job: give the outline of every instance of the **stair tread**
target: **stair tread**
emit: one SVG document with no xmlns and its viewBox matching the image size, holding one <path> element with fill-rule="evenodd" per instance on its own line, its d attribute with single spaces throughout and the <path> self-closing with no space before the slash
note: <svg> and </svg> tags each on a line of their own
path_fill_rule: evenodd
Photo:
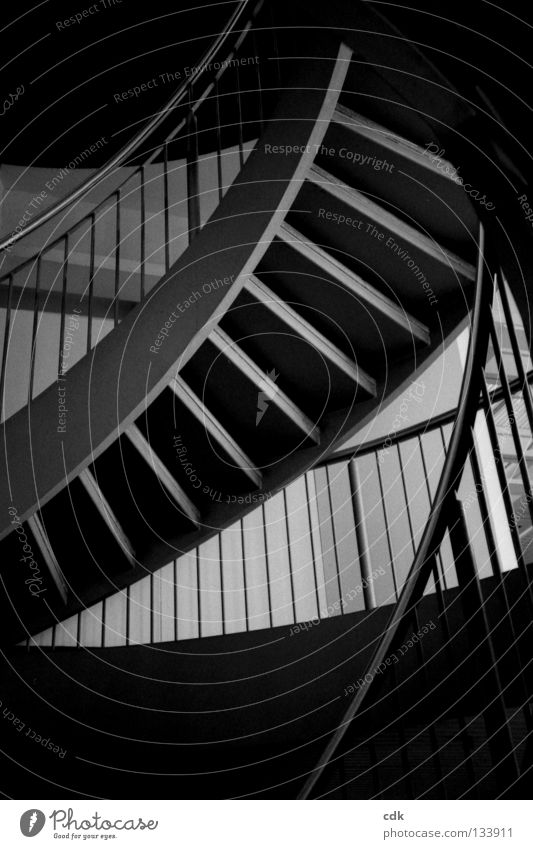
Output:
<svg viewBox="0 0 533 849">
<path fill-rule="evenodd" d="M 299 408 L 274 381 L 271 377 L 261 370 L 257 365 L 219 326 L 211 334 L 209 338 L 218 348 L 257 388 L 261 392 L 289 417 L 297 427 L 318 445 L 320 441 L 320 430 Z"/>
<path fill-rule="evenodd" d="M 290 305 L 277 295 L 261 280 L 252 274 L 246 288 L 252 296 L 263 304 L 286 324 L 298 333 L 320 351 L 323 356 L 343 371 L 354 381 L 358 383 L 359 369 L 356 363 L 323 334 L 304 318 Z"/>
<path fill-rule="evenodd" d="M 91 471 L 88 468 L 83 470 L 79 476 L 80 481 L 94 504 L 109 530 L 122 550 L 131 565 L 135 565 L 134 549 L 98 483 Z"/>
<path fill-rule="evenodd" d="M 56 587 L 62 599 L 63 603 L 67 604 L 67 585 L 62 570 L 58 563 L 40 519 L 37 513 L 27 519 L 28 525 Z"/>
<path fill-rule="evenodd" d="M 436 175 L 452 182 L 457 182 L 454 178 L 455 170 L 454 166 L 446 160 L 438 157 L 442 167 L 438 167 L 434 160 L 425 149 L 374 121 L 339 103 L 333 115 L 333 121 L 352 132 L 376 142 L 381 146 L 398 155 L 408 159 L 420 166 L 429 170 Z"/>
<path fill-rule="evenodd" d="M 476 277 L 475 267 L 458 256 L 440 245 L 416 229 L 388 211 L 362 193 L 348 185 L 319 166 L 315 164 L 308 171 L 308 180 L 335 198 L 380 224 L 383 228 L 393 233 L 400 239 L 409 243 L 438 262 L 451 268 L 460 276 L 469 281 L 475 281 Z"/>
<path fill-rule="evenodd" d="M 200 512 L 171 474 L 155 452 L 150 444 L 136 425 L 131 425 L 125 432 L 125 434 L 146 463 L 151 467 L 161 484 L 179 506 L 194 525 L 199 526 L 200 522 Z"/>
<path fill-rule="evenodd" d="M 409 335 L 413 335 L 425 344 L 430 344 L 430 335 L 428 327 L 418 320 L 411 316 L 385 295 L 366 282 L 337 259 L 314 242 L 308 239 L 291 225 L 284 223 L 277 234 L 289 245 L 326 271 L 345 286 L 359 298 L 377 308 L 385 315 L 403 328 Z"/>
<path fill-rule="evenodd" d="M 225 452 L 250 479 L 255 486 L 262 487 L 262 474 L 257 468 L 231 435 L 196 395 L 181 376 L 177 375 L 172 379 L 170 386 L 172 390 L 180 400 L 219 444 Z"/>
</svg>

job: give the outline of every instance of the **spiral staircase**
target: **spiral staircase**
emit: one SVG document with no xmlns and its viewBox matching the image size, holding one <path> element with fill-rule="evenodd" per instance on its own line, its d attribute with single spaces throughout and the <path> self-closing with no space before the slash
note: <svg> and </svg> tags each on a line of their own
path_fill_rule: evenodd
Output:
<svg viewBox="0 0 533 849">
<path fill-rule="evenodd" d="M 516 391 L 522 392 L 527 420 L 533 423 L 528 377 L 510 329 L 517 376 L 508 382 L 491 311 L 494 279 L 508 320 L 507 284 L 527 326 L 520 275 L 502 234 L 456 178 L 455 166 L 464 163 L 485 187 L 488 174 L 458 139 L 466 126 L 475 135 L 481 118 L 433 66 L 406 42 L 398 41 L 384 64 L 382 39 L 397 31 L 364 4 L 353 6 L 354 30 L 344 22 L 344 3 L 331 3 L 332 29 L 321 31 L 310 12 L 282 10 L 281 4 L 243 3 L 197 73 L 121 153 L 18 235 L 4 240 L 5 329 L 2 374 L 3 410 L 10 378 L 9 356 L 20 310 L 33 306 L 26 403 L 4 420 L 0 499 L 1 601 L 6 691 L 19 714 L 38 712 L 50 738 L 68 740 L 66 761 L 32 751 L 37 789 L 104 795 L 142 796 L 146 779 L 158 796 L 343 796 L 357 798 L 453 794 L 453 774 L 466 793 L 492 794 L 521 783 L 529 767 L 529 677 L 527 641 L 520 633 L 531 596 L 528 566 L 510 526 L 518 568 L 504 576 L 489 538 L 493 577 L 480 580 L 457 490 L 468 462 L 482 483 L 472 452 L 480 399 L 488 412 L 498 391 L 511 416 Z M 316 605 L 320 623 L 291 641 L 287 626 L 187 641 L 155 642 L 150 628 L 144 645 L 79 650 L 28 640 L 122 594 L 215 540 L 256 511 L 324 464 L 438 357 L 465 326 L 470 339 L 454 426 L 409 567 L 391 598 L 377 602 L 367 591 L 364 608 L 329 620 Z M 39 374 L 39 328 L 50 311 L 57 316 L 57 359 L 49 378 Z M 395 669 L 375 675 L 412 629 L 431 621 L 440 625 Z M 74 311 L 85 334 L 86 350 L 67 371 L 65 341 Z M 442 582 L 437 563 L 448 544 L 459 580 L 453 589 Z M 12 736 L 1 755 L 16 781 L 27 781 L 27 768 L 12 752 Z M 370 578 L 364 551 L 370 544 L 355 521 L 360 579 Z M 499 384 L 496 390 L 485 381 L 489 336 Z M 519 437 L 515 446 L 526 495 L 529 475 Z M 359 482 L 350 465 L 350 496 L 357 521 Z M 491 196 L 507 198 L 505 169 L 502 165 Z M 360 680 L 351 700 L 338 698 L 347 682 Z M 453 165 L 429 150 L 449 150 Z M 478 686 L 467 688 L 474 671 L 482 670 Z M 503 494 L 509 490 L 501 466 L 497 469 Z M 474 653 L 469 639 L 485 634 Z M 58 709 L 58 689 L 69 710 Z"/>
</svg>

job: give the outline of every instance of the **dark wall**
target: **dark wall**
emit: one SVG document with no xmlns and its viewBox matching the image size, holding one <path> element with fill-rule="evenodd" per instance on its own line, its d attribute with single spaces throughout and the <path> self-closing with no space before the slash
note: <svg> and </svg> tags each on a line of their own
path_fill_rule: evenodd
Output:
<svg viewBox="0 0 533 849">
<path fill-rule="evenodd" d="M 12 650 L 2 656 L 1 729 L 5 781 L 11 795 L 57 796 L 57 785 L 68 789 L 68 796 L 99 795 L 112 798 L 196 798 L 226 797 L 257 792 L 279 783 L 265 794 L 294 797 L 301 775 L 311 767 L 350 702 L 344 689 L 364 674 L 391 609 L 380 608 L 370 613 L 339 616 L 296 632 L 294 627 L 169 644 L 98 650 Z M 364 736 L 415 703 L 409 722 L 426 721 L 432 710 L 457 712 L 457 694 L 470 690 L 462 710 L 475 714 L 486 702 L 490 682 L 483 676 L 483 658 L 465 621 L 467 599 L 454 590 L 445 594 L 451 642 L 447 647 L 435 596 L 426 596 L 419 612 L 419 628 L 433 621 L 436 626 L 423 637 L 424 671 L 421 675 L 418 649 L 412 648 L 396 667 L 400 687 L 392 699 L 390 674 L 375 675 L 375 707 L 366 711 L 359 721 L 359 733 Z M 489 615 L 497 622 L 502 614 L 492 580 L 484 581 Z M 513 573 L 507 586 L 512 599 L 521 592 L 519 577 Z M 30 728 L 61 751 L 55 752 L 27 732 Z M 513 677 L 512 654 L 505 661 L 510 681 Z M 505 628 L 495 635 L 505 651 Z M 519 604 L 514 610 L 518 619 L 522 615 Z M 432 690 L 430 698 L 419 698 Z"/>
</svg>

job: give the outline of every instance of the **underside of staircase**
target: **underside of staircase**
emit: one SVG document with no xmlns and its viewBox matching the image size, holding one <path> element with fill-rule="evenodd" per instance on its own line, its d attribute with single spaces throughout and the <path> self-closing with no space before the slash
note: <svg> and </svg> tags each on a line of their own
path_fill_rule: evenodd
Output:
<svg viewBox="0 0 533 849">
<path fill-rule="evenodd" d="M 10 518 L 3 527 L 3 640 L 17 641 L 120 589 L 212 536 L 305 471 L 402 389 L 423 364 L 436 357 L 468 312 L 475 275 L 477 218 L 468 198 L 453 179 L 453 167 L 441 168 L 416 139 L 424 130 L 402 103 L 402 127 L 367 107 L 376 83 L 372 70 L 365 73 L 346 44 L 314 43 L 309 34 L 307 47 L 324 56 L 321 62 L 291 67 L 270 118 L 232 186 L 189 247 L 139 306 L 67 375 L 69 410 L 64 425 L 44 441 L 37 434 L 58 403 L 54 386 L 5 423 L 7 450 L 26 433 L 28 455 L 21 451 L 16 477 L 8 466 Z M 40 588 L 46 587 L 46 605 L 29 593 L 18 563 L 19 538 L 11 526 L 26 519 L 24 538 L 46 565 Z M 428 145 L 434 136 L 428 124 Z"/>
<path fill-rule="evenodd" d="M 11 777 L 11 786 L 40 799 L 68 790 L 69 798 L 105 797 L 145 798 L 147 781 L 153 798 L 295 798 L 333 729 L 337 727 L 351 692 L 364 673 L 391 610 L 386 606 L 321 622 L 296 633 L 294 628 L 277 628 L 253 633 L 171 643 L 79 652 L 74 649 L 32 650 L 17 648 L 4 652 L 4 686 L 10 697 L 9 710 L 26 726 L 4 734 L 1 761 Z M 425 666 L 419 669 L 415 650 L 397 678 L 395 692 L 384 679 L 378 707 L 364 712 L 351 731 L 347 756 L 336 761 L 320 794 L 327 798 L 494 798 L 502 777 L 490 771 L 490 731 L 478 707 L 488 699 L 483 648 L 473 646 L 466 625 L 470 614 L 461 590 L 447 591 L 445 602 L 454 635 L 443 654 L 439 606 L 434 595 L 426 597 L 420 610 L 420 625 L 435 624 L 424 638 Z M 509 712 L 521 737 L 520 694 L 512 664 L 507 666 L 504 683 L 509 689 Z M 508 582 L 517 625 L 524 605 L 517 574 Z M 497 620 L 500 614 L 492 580 L 483 582 L 489 616 Z M 35 733 L 61 748 L 55 757 L 34 743 Z M 509 789 L 509 798 L 521 798 L 522 787 Z M 510 649 L 502 633 L 500 647 L 503 654 Z M 441 765 L 439 774 L 435 765 L 437 749 Z M 524 742 L 516 752 L 523 758 Z M 436 731 L 438 747 L 431 735 Z"/>
<path fill-rule="evenodd" d="M 513 410 L 502 358 L 521 360 L 511 333 L 503 356 L 495 332 L 489 338 L 495 382 L 484 384 L 489 331 L 476 349 L 483 317 L 492 320 L 494 289 L 508 291 L 494 257 L 500 249 L 526 334 L 527 299 L 516 280 L 531 273 L 528 250 L 522 267 L 503 236 L 496 237 L 455 170 L 466 161 L 482 182 L 487 172 L 461 144 L 478 117 L 470 102 L 370 4 L 330 1 L 325 9 L 264 1 L 253 6 L 216 50 L 259 52 L 260 61 L 221 94 L 223 74 L 197 86 L 170 107 L 110 177 L 107 190 L 77 194 L 56 231 L 53 215 L 19 242 L 1 284 L 7 314 L 34 307 L 66 318 L 78 297 L 87 325 L 87 350 L 65 374 L 56 374 L 33 396 L 34 348 L 28 402 L 3 421 L 0 461 L 0 625 L 3 665 L 2 701 L 11 719 L 1 724 L 0 760 L 23 797 L 128 798 L 160 798 L 522 798 L 531 758 L 530 657 L 531 560 L 522 555 L 501 453 L 489 482 L 476 466 L 477 412 L 487 412 L 487 446 L 499 444 L 490 406 L 495 400 Z M 386 407 L 400 406 L 422 372 L 440 361 L 463 332 L 459 371 L 445 376 L 461 401 L 429 434 L 425 444 L 418 424 L 405 437 L 389 431 L 393 472 L 380 465 L 381 433 L 372 452 L 349 452 Z M 179 635 L 179 579 L 188 555 L 196 572 L 191 590 L 198 640 Z M 497 482 L 508 499 L 500 513 L 510 524 L 502 576 L 486 491 Z M 268 617 L 254 620 L 245 562 L 264 559 Z M 107 203 L 114 225 L 102 237 L 103 292 L 93 299 L 97 210 Z M 314 573 L 313 622 L 297 607 L 299 556 Z M 479 509 L 492 572 L 478 570 L 467 521 Z M 389 579 L 376 597 L 367 572 L 379 550 Z M 280 628 L 271 616 L 282 580 L 293 609 Z M 146 198 L 160 230 L 151 257 L 145 252 Z M 223 606 L 233 590 L 244 598 L 241 633 Z M 155 594 L 161 615 L 173 620 L 174 639 L 154 635 Z M 43 309 L 38 273 L 64 281 Z M 138 159 L 142 173 L 125 218 L 120 205 Z M 402 536 L 391 509 L 396 485 L 409 528 Z M 134 606 L 149 606 L 148 623 L 130 640 Z M 127 228 L 138 214 L 141 262 L 135 263 Z M 82 614 L 104 609 L 88 640 L 82 639 Z M 210 630 L 209 592 L 221 607 L 219 637 Z M 78 223 L 88 222 L 88 241 L 69 259 Z M 410 449 L 421 472 L 414 487 L 403 474 Z M 108 324 L 97 344 L 90 340 L 91 311 Z M 223 565 L 239 561 L 243 584 L 233 586 Z M 173 604 L 162 602 L 168 568 L 172 569 Z M 37 270 L 28 289 L 17 277 L 32 264 Z M 288 518 L 301 507 L 306 514 L 305 532 Z M 468 517 L 462 499 L 469 484 L 475 506 Z M 331 606 L 326 584 L 335 578 L 338 607 Z M 317 579 L 318 537 L 324 557 L 322 584 Z M 208 161 L 219 182 L 210 184 L 200 166 Z M 522 452 L 522 492 L 530 492 Z M 363 499 L 363 470 L 374 475 Z M 341 546 L 352 571 L 339 568 Z M 221 165 L 226 156 L 233 164 L 229 177 Z M 524 394 L 523 419 L 533 416 Z M 431 469 L 423 444 L 433 446 Z M 154 184 L 163 186 L 158 210 Z"/>
</svg>

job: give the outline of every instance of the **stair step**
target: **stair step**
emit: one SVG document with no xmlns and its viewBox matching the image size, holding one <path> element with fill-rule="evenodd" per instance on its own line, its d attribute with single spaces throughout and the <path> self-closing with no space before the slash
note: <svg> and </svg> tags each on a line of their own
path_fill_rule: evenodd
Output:
<svg viewBox="0 0 533 849">
<path fill-rule="evenodd" d="M 246 286 L 247 291 L 292 329 L 317 349 L 325 359 L 329 360 L 355 382 L 359 384 L 359 375 L 360 371 L 356 363 L 347 356 L 333 343 L 310 323 L 296 312 L 292 307 L 280 298 L 256 276 L 252 275 Z"/>
<path fill-rule="evenodd" d="M 200 524 L 200 513 L 194 504 L 175 480 L 166 467 L 154 451 L 148 441 L 136 425 L 131 425 L 124 433 L 143 459 L 149 466 L 155 474 L 161 485 L 180 508 L 185 515 L 197 528 Z"/>
<path fill-rule="evenodd" d="M 417 165 L 427 169 L 444 179 L 454 182 L 455 167 L 446 160 L 439 157 L 441 167 L 437 166 L 436 160 L 429 155 L 427 150 L 341 104 L 338 104 L 332 118 L 333 122 L 348 130 L 377 144 L 404 159 L 408 159 Z"/>
<path fill-rule="evenodd" d="M 347 204 L 350 208 L 376 222 L 385 230 L 392 233 L 398 238 L 407 243 L 436 261 L 450 268 L 459 276 L 469 281 L 474 281 L 476 277 L 475 267 L 441 246 L 427 236 L 389 212 L 357 190 L 349 186 L 319 166 L 314 164 L 309 171 L 308 180 L 327 192 L 330 196 L 343 203 Z"/>
<path fill-rule="evenodd" d="M 38 547 L 41 555 L 47 567 L 57 589 L 64 603 L 67 604 L 68 588 L 63 573 L 58 563 L 40 519 L 36 512 L 34 515 L 28 518 L 27 523 Z"/>
<path fill-rule="evenodd" d="M 425 234 L 450 251 L 470 260 L 474 257 L 479 221 L 471 198 L 452 164 L 443 157 L 444 153 L 436 144 L 426 142 L 425 148 L 416 144 L 342 105 L 338 105 L 326 135 L 323 148 L 316 159 L 316 164 L 369 197 L 386 210 Z"/>
<path fill-rule="evenodd" d="M 229 433 L 218 420 L 207 408 L 183 379 L 178 375 L 170 382 L 170 387 L 179 399 L 198 420 L 198 421 L 220 445 L 227 455 L 231 458 L 238 468 L 244 472 L 256 487 L 262 487 L 262 475 L 249 458 Z"/>
<path fill-rule="evenodd" d="M 256 364 L 219 326 L 211 334 L 209 338 L 224 355 L 237 368 L 255 385 L 258 391 L 264 393 L 265 398 L 277 406 L 293 423 L 297 428 L 316 443 L 320 445 L 320 430 L 279 387 L 271 377 L 259 368 Z"/>
<path fill-rule="evenodd" d="M 121 526 L 107 499 L 89 468 L 83 470 L 79 476 L 80 481 L 105 523 L 108 529 L 124 553 L 131 565 L 135 567 L 136 561 L 133 546 Z"/>
<path fill-rule="evenodd" d="M 360 277 L 345 266 L 329 253 L 304 236 L 289 224 L 283 223 L 278 234 L 285 242 L 352 292 L 358 300 L 375 308 L 402 328 L 408 336 L 413 336 L 426 345 L 430 343 L 429 328 L 408 314 L 390 299 L 365 282 Z M 375 383 L 373 393 L 370 387 L 374 382 L 367 376 L 363 376 L 363 387 L 375 395 Z"/>
</svg>

